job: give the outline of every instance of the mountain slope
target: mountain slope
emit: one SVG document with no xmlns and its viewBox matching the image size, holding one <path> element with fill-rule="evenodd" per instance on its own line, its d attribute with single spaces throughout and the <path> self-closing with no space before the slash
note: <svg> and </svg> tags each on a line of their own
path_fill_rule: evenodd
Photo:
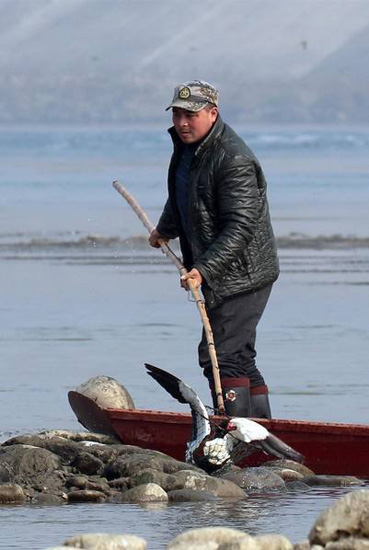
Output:
<svg viewBox="0 0 369 550">
<path fill-rule="evenodd" d="M 368 51 L 369 2 L 365 0 L 278 0 L 224 0 L 215 4 L 212 0 L 187 0 L 185 4 L 180 0 L 30 0 L 1 0 L 0 5 L 0 70 L 3 77 L 0 83 L 0 122 L 112 122 L 162 120 L 163 110 L 170 100 L 174 85 L 190 78 L 203 78 L 213 82 L 220 87 L 222 111 L 226 116 L 245 121 L 319 121 L 322 117 L 332 121 L 362 119 L 362 109 L 369 113 L 367 99 L 362 106 L 354 100 L 360 93 L 360 83 L 356 79 L 357 72 L 343 71 L 342 66 L 352 67 L 359 51 Z M 361 69 L 366 79 L 369 75 L 369 65 L 362 62 Z M 325 99 L 329 95 L 330 99 L 329 109 L 325 112 Z M 340 81 L 340 91 L 334 84 Z"/>
</svg>

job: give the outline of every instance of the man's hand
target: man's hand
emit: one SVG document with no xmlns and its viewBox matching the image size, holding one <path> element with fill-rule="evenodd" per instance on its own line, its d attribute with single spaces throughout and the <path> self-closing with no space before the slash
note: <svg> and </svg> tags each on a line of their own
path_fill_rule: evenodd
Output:
<svg viewBox="0 0 369 550">
<path fill-rule="evenodd" d="M 152 247 L 159 248 L 160 248 L 161 244 L 162 241 L 166 243 L 170 240 L 168 238 L 164 237 L 158 232 L 156 228 L 154 228 L 150 234 L 149 239 L 149 243 Z"/>
<path fill-rule="evenodd" d="M 188 279 L 190 279 L 191 278 L 194 283 L 196 288 L 198 288 L 202 285 L 203 278 L 200 272 L 195 268 L 193 268 L 186 274 L 182 276 L 181 277 L 180 281 L 181 283 L 181 287 L 185 289 L 185 290 L 189 290 Z"/>
</svg>

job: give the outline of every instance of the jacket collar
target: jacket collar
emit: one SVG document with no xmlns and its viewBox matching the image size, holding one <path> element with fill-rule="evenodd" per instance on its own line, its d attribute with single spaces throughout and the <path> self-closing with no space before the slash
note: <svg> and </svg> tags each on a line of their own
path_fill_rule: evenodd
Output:
<svg viewBox="0 0 369 550">
<path fill-rule="evenodd" d="M 203 152 L 206 149 L 215 141 L 222 131 L 224 127 L 224 123 L 221 118 L 219 114 L 211 130 L 199 144 L 195 154 L 197 156 Z M 173 142 L 176 149 L 181 147 L 182 143 L 178 135 L 175 130 L 174 125 L 168 129 L 168 130 Z"/>
</svg>

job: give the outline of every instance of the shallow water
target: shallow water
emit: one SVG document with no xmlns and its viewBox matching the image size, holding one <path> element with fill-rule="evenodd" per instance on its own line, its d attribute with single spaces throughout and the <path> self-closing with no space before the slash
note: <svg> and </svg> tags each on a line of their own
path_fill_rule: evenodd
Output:
<svg viewBox="0 0 369 550">
<path fill-rule="evenodd" d="M 295 543 L 307 538 L 310 530 L 318 515 L 338 498 L 347 493 L 348 489 L 312 489 L 306 493 L 295 493 L 259 495 L 252 495 L 247 500 L 240 502 L 225 501 L 221 502 L 165 504 L 161 503 L 144 505 L 120 504 L 78 504 L 53 507 L 40 506 L 24 507 L 0 507 L 0 519 L 2 527 L 2 538 L 0 548 L 16 548 L 20 550 L 38 550 L 60 544 L 71 536 L 88 532 L 123 533 L 135 534 L 146 539 L 148 543 L 148 550 L 162 550 L 169 541 L 182 532 L 193 528 L 212 527 L 226 527 L 238 529 L 254 536 L 274 533 L 283 534 Z M 21 522 L 23 530 L 18 530 Z"/>
<path fill-rule="evenodd" d="M 0 132 L 1 145 L 0 202 L 0 360 L 2 367 L 0 440 L 18 433 L 58 428 L 80 429 L 67 401 L 67 392 L 98 373 L 112 376 L 129 388 L 137 407 L 186 411 L 144 373 L 143 364 L 146 360 L 173 372 L 192 385 L 207 404 L 210 400 L 207 385 L 197 365 L 196 348 L 202 326 L 195 306 L 179 286 L 176 270 L 159 251 L 148 249 L 141 224 L 110 184 L 113 179 L 122 178 L 155 222 L 165 195 L 165 168 L 169 147 L 166 136 L 154 129 L 126 132 L 122 130 L 32 129 Z M 289 131 L 269 133 L 262 131 L 248 134 L 249 143 L 257 153 L 267 173 L 276 236 L 286 238 L 280 249 L 281 272 L 259 329 L 258 362 L 270 388 L 274 417 L 369 423 L 369 410 L 367 369 L 369 345 L 368 303 L 369 257 L 367 220 L 369 155 L 369 133 L 360 132 Z M 254 496 L 242 503 L 179 504 L 144 507 L 129 505 L 72 505 L 60 507 L 0 507 L 1 531 L 0 548 L 39 549 L 60 543 L 69 536 L 86 531 L 132 532 L 149 540 L 149 549 L 159 549 L 183 529 L 207 525 L 236 527 L 255 534 L 281 532 L 296 542 L 306 537 L 318 513 L 347 489 L 319 489 L 300 494 Z M 331 237 L 329 246 L 320 236 Z"/>
</svg>

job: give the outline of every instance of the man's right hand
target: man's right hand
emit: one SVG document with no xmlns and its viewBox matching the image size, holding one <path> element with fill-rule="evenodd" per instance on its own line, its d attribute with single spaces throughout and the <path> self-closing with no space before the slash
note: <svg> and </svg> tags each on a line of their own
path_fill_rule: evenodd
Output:
<svg viewBox="0 0 369 550">
<path fill-rule="evenodd" d="M 168 243 L 169 239 L 163 236 L 158 232 L 156 228 L 154 228 L 150 234 L 149 239 L 149 243 L 152 247 L 159 248 L 160 248 L 162 242 Z"/>
</svg>

